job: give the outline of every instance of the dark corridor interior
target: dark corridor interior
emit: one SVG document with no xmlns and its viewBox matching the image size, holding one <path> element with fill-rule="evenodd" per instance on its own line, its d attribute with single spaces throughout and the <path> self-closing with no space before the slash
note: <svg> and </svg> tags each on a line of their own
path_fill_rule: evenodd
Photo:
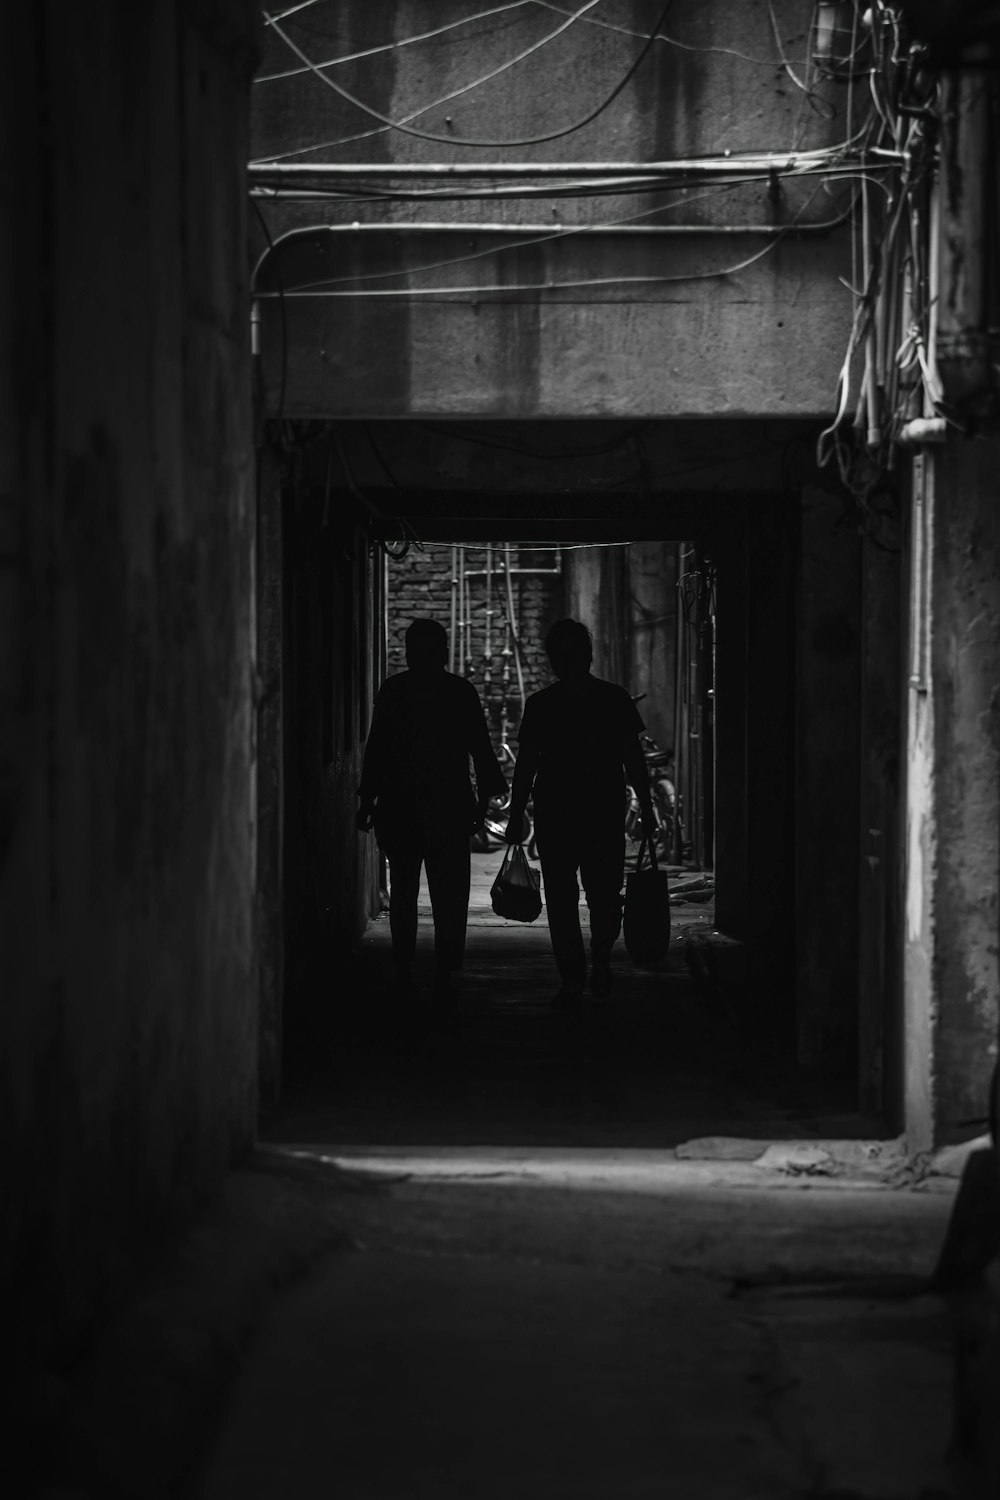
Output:
<svg viewBox="0 0 1000 1500">
<path fill-rule="evenodd" d="M 586 1001 L 579 1015 L 560 1014 L 549 1004 L 556 980 L 544 917 L 530 926 L 504 922 L 490 911 L 488 889 L 502 856 L 496 853 L 473 855 L 473 897 L 465 968 L 455 1009 L 444 1017 L 433 1010 L 429 993 L 417 993 L 403 1009 L 394 998 L 387 917 L 373 921 L 355 954 L 340 966 L 323 1029 L 294 1055 L 284 1096 L 264 1112 L 261 1132 L 266 1140 L 321 1147 L 366 1146 L 672 1148 L 695 1138 L 728 1137 L 753 1140 L 871 1137 L 883 1134 L 880 1122 L 859 1116 L 852 1079 L 803 1069 L 767 1012 L 767 995 L 754 1004 L 747 982 L 744 948 L 715 930 L 710 900 L 673 908 L 671 951 L 656 971 L 639 969 L 616 949 L 614 993 L 606 1003 Z M 430 913 L 424 889 L 417 965 L 429 982 L 432 966 Z"/>
<path fill-rule="evenodd" d="M 463 426 L 311 424 L 293 459 L 281 461 L 281 548 L 284 932 L 280 1078 L 264 1088 L 266 1135 L 298 1141 L 672 1145 L 693 1135 L 793 1136 L 885 1134 L 887 1115 L 881 1088 L 863 1088 L 865 1023 L 858 1006 L 860 755 L 862 672 L 860 545 L 834 504 L 793 477 L 786 461 L 762 473 L 741 465 L 746 489 L 729 480 L 679 489 L 645 486 L 605 482 L 597 460 L 589 489 L 568 462 L 540 489 L 541 459 L 507 456 L 515 437 L 530 455 L 569 453 L 567 424 L 505 424 L 469 438 Z M 681 599 L 676 558 L 712 575 L 711 667 L 702 684 L 713 753 L 702 765 L 701 841 L 674 853 L 676 882 L 711 871 L 710 894 L 675 907 L 671 954 L 658 973 L 635 970 L 621 954 L 612 1003 L 587 1008 L 577 1026 L 559 1025 L 547 1006 L 556 983 L 543 919 L 523 930 L 493 919 L 486 888 L 499 855 L 476 855 L 467 967 L 458 1010 L 444 1027 L 419 1011 L 400 1015 L 390 996 L 387 920 L 379 911 L 379 868 L 374 847 L 354 832 L 355 792 L 373 696 L 383 672 L 402 666 L 399 637 L 415 607 L 450 624 L 457 545 L 481 587 L 485 544 L 515 549 L 526 573 L 550 572 L 554 549 L 571 559 L 556 595 L 521 623 L 525 653 L 553 611 L 587 618 L 595 633 L 595 670 L 648 694 L 646 721 L 677 749 L 678 727 L 657 712 L 675 687 L 641 672 L 624 626 L 638 574 L 621 571 L 625 548 L 651 563 L 660 597 Z M 739 435 L 701 432 L 695 441 L 724 465 Z M 439 573 L 401 585 L 406 551 Z M 471 654 L 454 654 L 482 690 Z M 431 941 L 428 908 L 420 941 Z"/>
</svg>

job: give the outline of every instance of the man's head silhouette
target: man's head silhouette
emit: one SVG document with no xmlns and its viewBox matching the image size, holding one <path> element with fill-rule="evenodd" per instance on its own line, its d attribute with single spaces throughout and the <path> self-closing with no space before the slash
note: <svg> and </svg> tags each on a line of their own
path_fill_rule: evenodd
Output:
<svg viewBox="0 0 1000 1500">
<path fill-rule="evenodd" d="M 567 618 L 554 622 L 545 639 L 545 647 L 553 670 L 558 678 L 562 680 L 585 677 L 589 674 L 593 657 L 593 642 L 591 632 L 583 623 L 573 619 Z"/>
<path fill-rule="evenodd" d="M 408 627 L 405 636 L 407 666 L 411 669 L 445 668 L 448 658 L 448 637 L 444 628 L 438 621 L 427 619 L 417 619 Z"/>
</svg>

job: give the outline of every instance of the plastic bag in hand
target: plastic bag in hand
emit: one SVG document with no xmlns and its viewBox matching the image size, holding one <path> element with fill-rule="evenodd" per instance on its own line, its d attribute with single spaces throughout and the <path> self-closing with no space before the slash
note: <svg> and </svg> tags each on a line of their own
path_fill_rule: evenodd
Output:
<svg viewBox="0 0 1000 1500">
<path fill-rule="evenodd" d="M 492 907 L 496 914 L 509 920 L 528 922 L 534 921 L 541 913 L 540 876 L 529 866 L 522 844 L 508 846 L 503 862 L 491 889 Z"/>
</svg>

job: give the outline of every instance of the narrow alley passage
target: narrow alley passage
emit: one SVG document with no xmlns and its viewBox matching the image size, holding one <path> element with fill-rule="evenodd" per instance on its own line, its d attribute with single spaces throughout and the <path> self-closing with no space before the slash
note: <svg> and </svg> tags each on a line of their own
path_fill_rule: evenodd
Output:
<svg viewBox="0 0 1000 1500">
<path fill-rule="evenodd" d="M 615 951 L 615 990 L 609 1003 L 588 1003 L 579 1017 L 553 1015 L 549 1002 L 557 982 L 544 915 L 533 926 L 504 922 L 490 910 L 489 888 L 503 856 L 498 851 L 475 854 L 466 965 L 457 1007 L 445 1022 L 421 1013 L 419 994 L 411 1009 L 398 1012 L 392 1004 L 388 920 L 384 913 L 369 927 L 356 960 L 343 964 L 343 980 L 326 1001 L 330 1033 L 314 1038 L 279 1106 L 264 1113 L 264 1140 L 322 1145 L 486 1145 L 674 1147 L 691 1138 L 722 1134 L 763 1139 L 881 1134 L 879 1122 L 858 1118 L 850 1081 L 802 1075 L 768 1015 L 750 1004 L 739 974 L 740 948 L 714 931 L 710 891 L 694 891 L 688 903 L 673 906 L 671 950 L 656 972 L 633 967 L 619 942 Z M 431 934 L 429 902 L 424 887 L 418 959 L 429 979 Z M 707 884 L 688 875 L 675 885 Z"/>
<path fill-rule="evenodd" d="M 995 0 L 496 0 L 176 0 L 89 6 L 40 1 L 10 8 L 0 126 L 8 227 L 0 251 L 0 911 L 0 1268 L 10 1382 L 0 1466 L 3 1500 L 571 1500 L 999 1500 L 1000 1463 L 1000 4 Z M 467 847 L 518 823 L 545 848 L 552 908 L 573 929 L 569 855 L 581 854 L 598 910 L 596 1001 L 573 961 L 560 1005 L 546 924 L 505 926 L 487 903 L 501 850 L 477 858 L 465 980 L 447 1011 Z M 640 823 L 692 899 L 673 907 L 674 943 L 657 971 L 603 962 L 614 914 L 618 837 Z M 397 911 L 421 852 L 439 845 L 446 937 L 434 959 L 425 899 L 413 1006 L 396 1003 L 411 957 L 381 911 L 395 823 Z M 414 625 L 452 680 L 441 699 L 403 671 Z"/>
</svg>

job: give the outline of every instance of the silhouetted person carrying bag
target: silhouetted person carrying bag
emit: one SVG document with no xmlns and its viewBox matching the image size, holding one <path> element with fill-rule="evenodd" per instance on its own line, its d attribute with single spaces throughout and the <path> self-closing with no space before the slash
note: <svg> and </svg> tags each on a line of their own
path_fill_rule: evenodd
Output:
<svg viewBox="0 0 1000 1500">
<path fill-rule="evenodd" d="M 626 776 L 638 795 L 644 826 L 653 827 L 653 816 L 646 769 L 638 736 L 645 725 L 628 693 L 621 687 L 591 675 L 593 648 L 591 633 L 583 623 L 568 618 L 554 623 L 544 641 L 556 682 L 527 698 L 518 736 L 519 751 L 514 773 L 507 842 L 518 843 L 527 801 L 533 796 L 535 834 L 541 866 L 550 934 L 561 986 L 552 1003 L 572 1009 L 580 1004 L 588 967 L 579 917 L 579 874 L 590 910 L 591 994 L 605 999 L 612 990 L 611 951 L 621 931 L 625 841 L 624 826 Z"/>
<path fill-rule="evenodd" d="M 483 824 L 490 796 L 507 794 L 507 784 L 491 745 L 480 697 L 470 681 L 447 672 L 448 644 L 445 629 L 435 620 L 416 620 L 405 633 L 407 670 L 388 678 L 377 694 L 364 758 L 356 826 L 363 831 L 373 828 L 389 863 L 392 953 L 399 989 L 409 989 L 417 936 L 417 906 L 421 865 L 426 869 L 434 922 L 435 992 L 439 1000 L 450 997 L 453 974 L 463 966 L 470 887 L 470 838 Z M 470 780 L 470 756 L 475 769 L 476 793 Z"/>
</svg>

